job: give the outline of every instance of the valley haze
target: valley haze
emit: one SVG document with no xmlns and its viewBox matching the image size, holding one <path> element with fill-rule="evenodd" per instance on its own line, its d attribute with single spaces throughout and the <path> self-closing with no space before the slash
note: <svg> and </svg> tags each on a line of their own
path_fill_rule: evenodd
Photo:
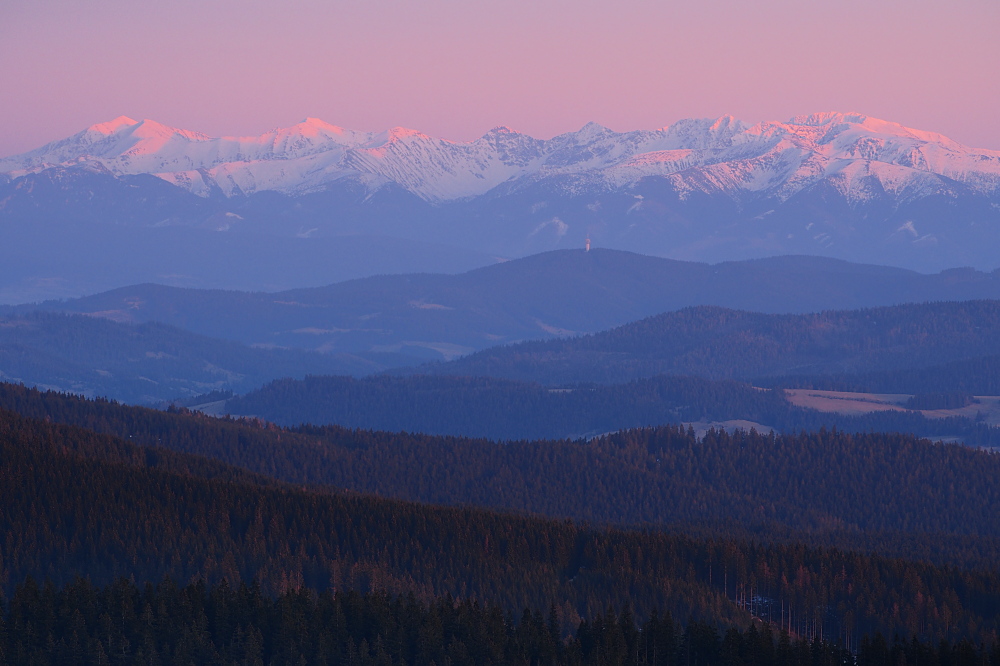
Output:
<svg viewBox="0 0 1000 666">
<path fill-rule="evenodd" d="M 134 285 L 73 300 L 47 302 L 8 309 L 20 314 L 38 310 L 83 314 L 129 323 L 161 322 L 203 335 L 264 347 L 302 348 L 329 353 L 393 353 L 421 361 L 449 359 L 497 345 L 598 332 L 661 313 L 693 306 L 710 305 L 766 313 L 797 313 L 864 308 L 928 301 L 962 301 L 1000 298 L 1000 272 L 954 269 L 928 275 L 904 269 L 852 263 L 826 258 L 791 256 L 713 264 L 680 261 L 608 249 L 550 251 L 453 275 L 431 273 L 375 276 L 323 286 L 269 293 L 190 289 L 150 284 Z"/>
</svg>

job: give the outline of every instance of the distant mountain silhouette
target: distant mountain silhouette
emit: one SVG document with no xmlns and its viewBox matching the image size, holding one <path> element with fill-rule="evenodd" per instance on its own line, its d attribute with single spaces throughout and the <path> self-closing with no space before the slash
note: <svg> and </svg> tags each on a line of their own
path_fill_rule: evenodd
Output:
<svg viewBox="0 0 1000 666">
<path fill-rule="evenodd" d="M 92 317 L 51 313 L 33 313 L 22 316 L 0 318 L 0 379 L 34 386 L 137 403 L 156 402 L 220 390 L 244 392 L 276 378 L 292 376 L 303 377 L 310 373 L 362 374 L 386 368 L 377 361 L 348 355 L 328 355 L 301 350 L 255 349 L 236 342 L 211 339 L 159 323 L 146 323 L 132 326 Z"/>
<path fill-rule="evenodd" d="M 429 274 L 387 275 L 337 283 L 328 286 L 271 293 L 184 289 L 148 284 L 123 288 L 75 300 L 43 303 L 38 309 L 93 314 L 131 322 L 160 321 L 201 334 L 253 344 L 275 345 L 333 352 L 389 352 L 424 360 L 445 360 L 497 345 L 601 331 L 646 317 L 690 306 L 710 305 L 769 313 L 792 313 L 880 306 L 911 302 L 1000 298 L 1000 274 L 958 269 L 927 275 L 901 269 L 851 263 L 827 258 L 795 256 L 715 264 L 684 262 L 612 250 L 557 250 L 453 275 Z"/>
<path fill-rule="evenodd" d="M 481 254 L 517 257 L 541 251 L 582 247 L 587 236 L 598 246 L 699 261 L 734 260 L 790 254 L 810 254 L 933 270 L 966 265 L 992 270 L 1000 232 L 1000 152 L 965 146 L 942 135 L 853 112 L 826 112 L 752 124 L 733 118 L 684 119 L 661 129 L 615 132 L 594 122 L 543 141 L 501 126 L 468 143 L 448 141 L 403 128 L 366 133 L 334 126 L 314 118 L 255 137 L 211 137 L 156 122 L 120 117 L 20 155 L 0 159 L 0 222 L 6 229 L 45 223 L 58 235 L 89 219 L 116 228 L 171 226 L 219 229 L 232 236 L 250 233 L 293 238 L 369 234 L 441 244 Z M 368 248 L 357 258 L 375 264 L 381 258 L 379 248 Z M 223 288 L 257 289 L 234 276 Z M 162 258 L 184 262 L 184 253 Z"/>
</svg>

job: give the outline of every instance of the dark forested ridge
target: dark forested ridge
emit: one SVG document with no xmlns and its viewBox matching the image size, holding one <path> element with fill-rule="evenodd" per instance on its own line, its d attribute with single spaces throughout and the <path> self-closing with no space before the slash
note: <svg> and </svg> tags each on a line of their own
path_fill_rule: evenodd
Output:
<svg viewBox="0 0 1000 666">
<path fill-rule="evenodd" d="M 773 315 L 706 307 L 696 307 L 654 316 L 604 332 L 581 337 L 525 343 L 488 349 L 448 363 L 421 367 L 420 372 L 449 375 L 489 376 L 554 384 L 585 382 L 615 383 L 664 373 L 718 378 L 747 379 L 771 376 L 867 372 L 918 368 L 993 354 L 1000 348 L 1000 300 L 911 304 L 850 311 L 831 311 L 800 315 Z"/>
<path fill-rule="evenodd" d="M 424 600 L 443 594 L 497 604 L 509 612 L 554 607 L 568 621 L 594 617 L 609 606 L 631 609 L 643 621 L 655 610 L 714 623 L 746 625 L 751 615 L 773 618 L 778 609 L 789 609 L 798 622 L 826 635 L 882 633 L 993 642 L 1000 617 L 1000 573 L 994 568 L 970 569 L 796 545 L 763 544 L 723 537 L 707 539 L 662 533 L 583 527 L 564 521 L 499 514 L 472 508 L 442 508 L 371 497 L 320 494 L 241 481 L 201 478 L 196 465 L 186 474 L 150 466 L 145 460 L 118 461 L 90 456 L 86 443 L 67 450 L 63 427 L 2 412 L 0 418 L 0 582 L 7 591 L 28 576 L 64 584 L 80 573 L 102 583 L 123 576 L 156 581 L 167 575 L 182 581 L 202 578 L 214 585 L 224 578 L 233 586 L 256 578 L 265 594 L 300 588 L 413 593 Z"/>
<path fill-rule="evenodd" d="M 457 377 L 420 375 L 403 377 L 385 376 L 362 378 L 309 376 L 302 380 L 276 380 L 258 390 L 226 400 L 223 412 L 260 417 L 282 425 L 333 424 L 356 428 L 505 439 L 580 438 L 623 429 L 673 423 L 743 421 L 759 424 L 758 429 L 791 432 L 833 427 L 850 432 L 890 431 L 905 432 L 934 439 L 948 438 L 983 447 L 1000 447 L 1000 430 L 967 417 L 929 418 L 917 412 L 877 411 L 853 416 L 820 412 L 791 405 L 782 390 L 764 390 L 730 380 L 710 380 L 694 377 L 660 376 L 619 384 L 590 384 L 553 388 L 534 383 L 484 377 Z M 914 403 L 912 409 L 931 409 Z"/>
<path fill-rule="evenodd" d="M 992 355 L 952 361 L 948 363 L 918 368 L 848 374 L 840 373 L 825 375 L 795 375 L 784 377 L 761 378 L 757 383 L 767 386 L 782 386 L 790 388 L 805 388 L 882 393 L 965 393 L 975 395 L 1000 395 L 1000 356 Z"/>
<path fill-rule="evenodd" d="M 0 406 L 1 435 L 9 442 L 44 442 L 45 449 L 58 455 L 82 457 L 111 464 L 146 468 L 212 480 L 222 480 L 268 486 L 286 485 L 272 477 L 254 473 L 209 457 L 175 451 L 164 446 L 150 445 L 140 445 L 130 437 L 126 439 L 77 426 L 51 422 L 51 417 L 42 420 L 24 417 Z"/>
<path fill-rule="evenodd" d="M 860 549 L 904 555 L 941 562 L 987 562 L 1000 555 L 996 479 L 1000 472 L 1000 456 L 951 445 L 937 445 L 905 435 L 831 432 L 782 436 L 714 432 L 703 440 L 678 427 L 633 430 L 584 441 L 526 441 L 501 444 L 488 440 L 320 427 L 280 428 L 265 423 L 219 419 L 193 413 L 170 413 L 0 384 L 0 405 L 29 417 L 74 424 L 142 443 L 205 456 L 292 484 L 321 485 L 416 501 L 522 511 L 607 524 L 677 525 L 698 526 L 702 534 L 752 534 L 764 539 L 798 539 L 820 544 L 844 543 Z"/>
<path fill-rule="evenodd" d="M 770 383 L 781 377 L 839 377 L 864 372 L 877 384 L 879 373 L 896 373 L 880 383 L 943 383 L 928 366 L 945 366 L 949 383 L 985 388 L 996 385 L 985 368 L 967 367 L 970 359 L 983 358 L 994 368 L 1000 343 L 1000 301 L 941 302 L 797 315 L 764 314 L 704 306 L 662 314 L 593 335 L 495 347 L 446 363 L 412 367 L 426 359 L 456 356 L 509 338 L 483 329 L 475 340 L 451 336 L 455 307 L 424 298 L 398 303 L 396 315 L 371 311 L 372 301 L 351 297 L 354 323 L 307 325 L 308 319 L 331 310 L 322 298 L 312 301 L 309 293 L 280 296 L 216 291 L 205 293 L 196 312 L 166 318 L 183 326 L 234 308 L 241 316 L 224 320 L 225 325 L 252 326 L 251 315 L 243 311 L 267 296 L 262 316 L 273 324 L 291 316 L 290 328 L 259 333 L 258 348 L 202 336 L 159 323 L 121 324 L 101 317 L 142 321 L 153 312 L 172 312 L 172 299 L 153 307 L 161 295 L 174 290 L 153 285 L 145 297 L 128 290 L 90 305 L 106 304 L 108 309 L 87 311 L 98 318 L 37 312 L 0 319 L 0 377 L 11 381 L 141 403 L 187 397 L 216 390 L 249 391 L 278 378 L 323 374 L 365 375 L 395 367 L 394 373 L 494 377 L 562 386 L 584 383 L 621 383 L 662 374 Z M 424 328 L 390 344 L 348 342 L 375 331 L 398 337 L 417 321 Z M 577 330 L 551 325 L 536 317 L 530 321 L 540 332 L 521 331 L 521 338 Z M 592 427 L 554 428 L 530 436 L 578 434 L 606 428 L 602 423 Z M 896 388 L 905 392 L 941 392 L 919 386 Z M 280 344 L 314 348 L 323 352 L 276 348 Z M 422 276 L 445 283 L 456 276 Z M 494 429 L 474 434 L 508 436 Z M 223 328 L 210 328 L 213 334 L 231 335 Z M 290 423 L 288 415 L 276 419 Z"/>
<path fill-rule="evenodd" d="M 201 581 L 182 587 L 169 580 L 140 588 L 123 579 L 101 589 L 79 579 L 59 590 L 29 581 L 17 590 L 5 616 L 0 607 L 0 659 L 13 664 L 76 666 L 115 663 L 195 663 L 210 666 L 281 664 L 315 665 L 356 664 L 376 666 L 442 664 L 469 666 L 524 664 L 563 666 L 695 666 L 719 663 L 736 666 L 1000 666 L 1000 645 L 977 645 L 968 639 L 935 643 L 896 638 L 891 643 L 882 636 L 821 636 L 816 627 L 784 621 L 752 623 L 744 630 L 691 620 L 681 628 L 669 614 L 655 614 L 640 624 L 628 609 L 618 613 L 610 609 L 573 624 L 567 636 L 565 616 L 554 606 L 546 613 L 524 609 L 516 618 L 496 605 L 439 597 L 425 603 L 412 596 L 376 593 L 290 591 L 272 599 L 251 584 L 207 586 Z"/>
</svg>

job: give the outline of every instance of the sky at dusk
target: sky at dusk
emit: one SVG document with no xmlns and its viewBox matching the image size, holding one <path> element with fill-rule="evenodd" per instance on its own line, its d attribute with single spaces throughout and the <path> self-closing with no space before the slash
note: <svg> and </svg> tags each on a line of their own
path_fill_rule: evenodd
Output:
<svg viewBox="0 0 1000 666">
<path fill-rule="evenodd" d="M 21 152 L 123 114 L 214 135 L 254 135 L 313 116 L 351 129 L 378 130 L 400 125 L 452 140 L 470 140 L 501 124 L 544 139 L 595 121 L 618 131 L 662 127 L 682 118 L 733 115 L 746 121 L 779 120 L 822 110 L 857 111 L 917 128 L 938 131 L 971 146 L 1000 149 L 1000 4 L 997 0 L 901 1 L 702 0 L 695 2 L 628 0 L 350 0 L 260 2 L 253 0 L 100 1 L 0 1 L 0 156 Z"/>
</svg>

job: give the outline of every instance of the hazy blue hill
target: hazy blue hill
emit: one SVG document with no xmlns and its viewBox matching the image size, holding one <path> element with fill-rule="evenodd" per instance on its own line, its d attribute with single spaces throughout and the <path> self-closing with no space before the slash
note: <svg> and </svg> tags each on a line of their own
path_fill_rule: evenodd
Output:
<svg viewBox="0 0 1000 666">
<path fill-rule="evenodd" d="M 154 282 L 188 288 L 211 289 L 276 290 L 334 282 L 383 273 L 407 273 L 418 271 L 458 272 L 495 262 L 493 257 L 440 244 L 423 243 L 370 234 L 319 238 L 281 237 L 235 229 L 223 232 L 215 228 L 125 227 L 93 223 L 54 225 L 39 223 L 5 226 L 4 243 L 0 245 L 0 303 L 25 303 L 57 298 L 74 298 L 132 284 Z M 226 224 L 224 216 L 215 222 Z"/>
<path fill-rule="evenodd" d="M 147 174 L 118 178 L 99 168 L 59 167 L 15 178 L 0 178 L 0 212 L 5 242 L 0 245 L 0 303 L 20 303 L 81 296 L 136 283 L 154 282 L 184 287 L 275 291 L 386 273 L 460 272 L 497 261 L 493 254 L 457 246 L 441 238 L 436 241 L 402 238 L 386 223 L 398 218 L 399 207 L 414 203 L 412 194 L 401 204 L 398 193 L 386 192 L 366 203 L 366 190 L 346 182 L 322 192 L 293 199 L 275 192 L 263 192 L 237 200 L 228 200 L 217 191 L 204 199 Z M 357 224 L 333 234 L 317 234 L 318 228 L 331 219 L 331 209 L 359 217 Z"/>
<path fill-rule="evenodd" d="M 549 253 L 456 275 L 422 274 L 378 277 L 279 293 L 179 289 L 149 283 L 77 300 L 42 304 L 41 310 L 97 315 L 65 318 L 36 316 L 33 323 L 47 332 L 27 334 L 14 324 L 4 327 L 1 371 L 7 378 L 127 400 L 171 399 L 222 388 L 244 393 L 276 378 L 337 374 L 359 376 L 395 368 L 402 373 L 499 377 L 545 384 L 617 383 L 664 374 L 757 381 L 768 377 L 848 374 L 911 370 L 994 354 L 1000 349 L 1000 301 L 974 300 L 907 304 L 855 310 L 831 310 L 808 314 L 772 314 L 705 306 L 669 311 L 590 335 L 564 337 L 587 326 L 602 326 L 641 311 L 710 296 L 710 275 L 724 274 L 716 295 L 723 293 L 722 283 L 740 285 L 746 301 L 804 304 L 825 289 L 789 275 L 826 275 L 821 284 L 836 284 L 835 300 L 874 298 L 864 283 L 892 284 L 898 297 L 913 296 L 919 284 L 932 285 L 922 293 L 979 292 L 993 288 L 993 277 L 961 270 L 928 277 L 893 269 L 795 257 L 714 266 L 677 262 L 612 251 L 568 252 Z M 131 339 L 135 330 L 170 330 L 178 349 L 227 349 L 225 361 L 180 362 L 181 354 L 150 348 L 136 349 L 130 358 L 143 358 L 148 368 L 114 357 L 120 348 L 95 337 L 94 344 L 77 345 L 103 326 L 108 340 Z M 131 329 L 105 320 L 138 324 L 167 322 L 162 328 Z M 551 339 L 502 345 L 532 335 Z M 896 383 L 895 390 L 912 393 L 925 390 Z M 414 367 L 417 363 L 455 357 L 454 361 Z M 25 307 L 11 310 L 23 318 L 36 310 Z M 754 287 L 750 277 L 774 288 Z M 590 432 L 585 426 L 567 433 Z"/>
<path fill-rule="evenodd" d="M 310 376 L 303 380 L 279 379 L 247 394 L 229 399 L 224 410 L 235 415 L 255 415 L 284 426 L 334 424 L 345 427 L 510 440 L 581 438 L 624 428 L 703 420 L 749 419 L 769 425 L 787 421 L 791 407 L 779 392 L 760 391 L 748 385 L 730 381 L 719 382 L 691 377 L 660 377 L 612 386 L 579 386 L 554 390 L 540 384 L 488 378 L 419 376 L 403 377 L 380 376 L 355 379 L 350 377 Z"/>
<path fill-rule="evenodd" d="M 766 391 L 730 380 L 711 380 L 694 377 L 660 376 L 614 385 L 582 385 L 553 389 L 540 384 L 482 377 L 416 376 L 404 377 L 380 376 L 363 378 L 310 376 L 302 380 L 279 379 L 247 394 L 228 399 L 222 412 L 259 417 L 285 426 L 334 424 L 345 427 L 509 440 L 550 439 L 590 437 L 622 429 L 683 422 L 725 423 L 729 426 L 791 433 L 835 427 L 846 432 L 890 431 L 911 433 L 935 439 L 954 438 L 976 446 L 1000 446 L 1000 431 L 975 422 L 970 418 L 927 418 L 916 412 L 882 411 L 852 416 L 824 413 L 791 405 L 782 391 Z"/>
<path fill-rule="evenodd" d="M 718 378 L 752 379 L 768 376 L 851 373 L 918 368 L 995 353 L 1000 347 L 1000 301 L 980 301 L 910 304 L 859 310 L 777 315 L 748 312 L 714 307 L 698 307 L 654 316 L 597 334 L 567 339 L 531 342 L 486 350 L 449 363 L 425 366 L 418 371 L 446 375 L 478 375 L 550 383 L 581 382 L 618 382 L 665 373 Z"/>
<path fill-rule="evenodd" d="M 299 350 L 255 349 L 236 342 L 211 339 L 158 323 L 128 325 L 93 317 L 52 313 L 34 313 L 22 316 L 0 318 L 0 377 L 6 380 L 93 396 L 105 396 L 129 402 L 153 402 L 220 389 L 246 391 L 278 377 L 303 376 L 311 372 L 368 373 L 384 367 L 373 361 L 346 355 L 327 355 Z"/>
<path fill-rule="evenodd" d="M 975 395 L 1000 395 L 1000 356 L 992 355 L 958 360 L 929 367 L 848 374 L 818 375 L 797 375 L 773 378 L 762 378 L 760 383 L 791 388 L 796 387 L 880 393 L 963 393 Z"/>
<path fill-rule="evenodd" d="M 800 313 L 831 309 L 850 309 L 912 302 L 1000 298 L 1000 274 L 961 269 L 926 275 L 902 269 L 857 264 L 816 257 L 783 257 L 712 265 L 671 260 L 618 251 L 556 250 L 455 275 L 431 274 L 385 275 L 337 283 L 328 286 L 271 293 L 225 292 L 137 285 L 71 301 L 43 303 L 40 309 L 103 314 L 134 322 L 159 321 L 211 336 L 252 343 L 346 352 L 377 351 L 403 354 L 426 359 L 446 359 L 499 344 L 601 331 L 641 318 L 694 305 L 712 305 L 771 313 Z"/>
</svg>

